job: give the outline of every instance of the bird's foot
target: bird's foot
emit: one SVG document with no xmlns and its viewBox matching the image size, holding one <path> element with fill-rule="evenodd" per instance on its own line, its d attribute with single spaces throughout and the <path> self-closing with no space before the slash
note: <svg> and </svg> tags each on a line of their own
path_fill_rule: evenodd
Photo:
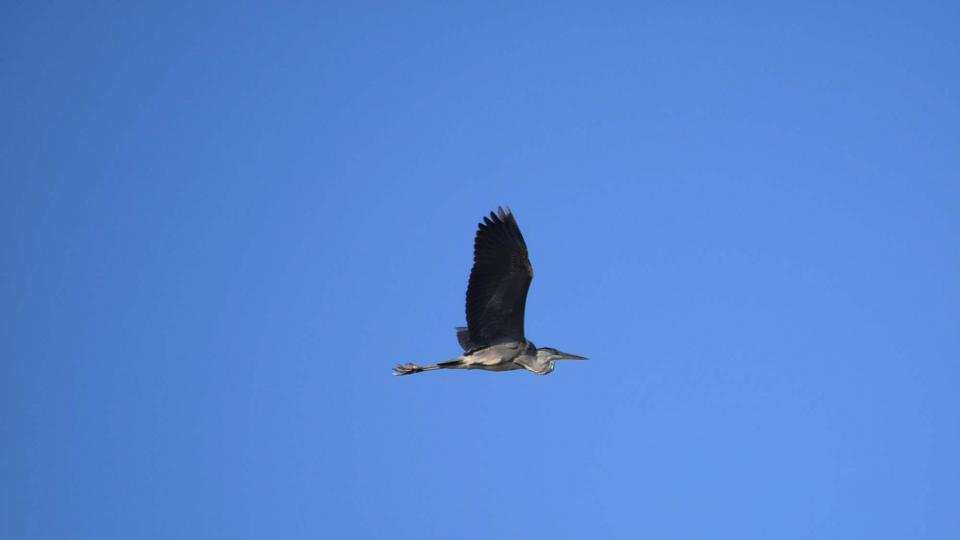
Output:
<svg viewBox="0 0 960 540">
<path fill-rule="evenodd" d="M 423 368 L 415 364 L 411 363 L 406 363 L 396 366 L 393 370 L 393 374 L 397 376 L 403 375 L 407 375 L 418 372 L 423 371 Z"/>
</svg>

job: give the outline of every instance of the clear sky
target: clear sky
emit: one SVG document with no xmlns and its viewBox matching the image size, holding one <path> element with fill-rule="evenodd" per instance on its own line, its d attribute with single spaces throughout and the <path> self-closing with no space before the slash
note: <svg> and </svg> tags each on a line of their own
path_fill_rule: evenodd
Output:
<svg viewBox="0 0 960 540">
<path fill-rule="evenodd" d="M 348 538 L 957 539 L 960 535 L 960 14 L 957 2 L 652 2 L 606 3 L 261 3 L 13 2 L 0 17 L 0 242 L 0 537 L 5 539 Z M 455 357 L 476 222 L 497 205 L 511 206 L 526 237 L 536 274 L 527 307 L 527 334 L 535 343 L 589 356 L 589 362 L 560 364 L 552 375 L 444 371 L 399 378 L 389 375 L 397 362 L 431 362 Z"/>
</svg>

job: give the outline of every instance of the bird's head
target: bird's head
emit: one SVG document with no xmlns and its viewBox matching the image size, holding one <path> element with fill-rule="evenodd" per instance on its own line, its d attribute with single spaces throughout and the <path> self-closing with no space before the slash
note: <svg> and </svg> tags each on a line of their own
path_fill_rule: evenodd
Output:
<svg viewBox="0 0 960 540">
<path fill-rule="evenodd" d="M 587 358 L 585 357 L 569 353 L 562 352 L 554 348 L 547 347 L 537 349 L 537 355 L 538 359 L 550 361 L 561 360 L 587 360 Z"/>
</svg>

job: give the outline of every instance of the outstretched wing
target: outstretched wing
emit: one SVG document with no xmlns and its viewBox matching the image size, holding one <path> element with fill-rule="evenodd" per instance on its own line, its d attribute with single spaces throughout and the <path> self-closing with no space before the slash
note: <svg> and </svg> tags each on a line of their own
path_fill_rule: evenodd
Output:
<svg viewBox="0 0 960 540">
<path fill-rule="evenodd" d="M 479 224 L 474 245 L 474 263 L 470 276 L 467 293 L 466 312 L 469 336 L 468 344 L 475 348 L 506 341 L 524 341 L 524 313 L 527 294 L 533 275 L 532 267 L 528 258 L 526 245 L 513 214 L 500 208 L 496 214 L 492 212 Z"/>
</svg>

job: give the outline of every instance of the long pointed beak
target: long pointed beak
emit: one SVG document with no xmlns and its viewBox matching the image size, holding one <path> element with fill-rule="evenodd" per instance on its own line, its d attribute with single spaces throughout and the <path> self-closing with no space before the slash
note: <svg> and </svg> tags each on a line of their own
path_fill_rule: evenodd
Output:
<svg viewBox="0 0 960 540">
<path fill-rule="evenodd" d="M 558 359 L 581 360 L 586 360 L 589 358 L 581 356 L 563 352 L 558 352 L 559 356 L 560 355 Z"/>
</svg>

